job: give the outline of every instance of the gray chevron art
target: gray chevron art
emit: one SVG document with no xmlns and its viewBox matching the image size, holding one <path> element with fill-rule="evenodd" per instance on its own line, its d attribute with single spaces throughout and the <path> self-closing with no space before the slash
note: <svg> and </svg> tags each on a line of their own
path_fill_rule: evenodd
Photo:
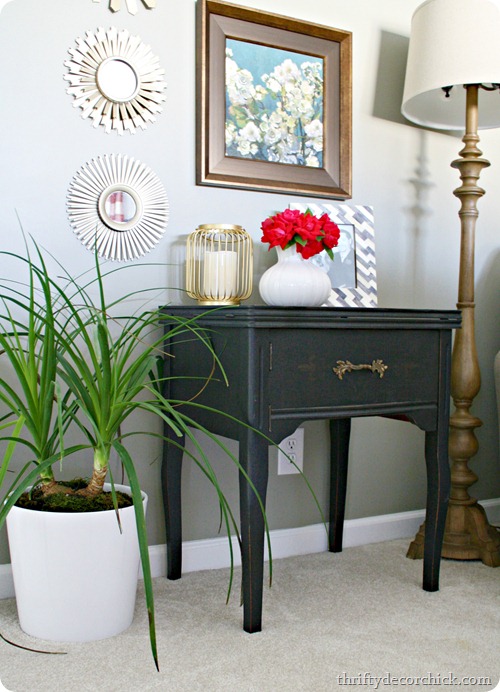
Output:
<svg viewBox="0 0 500 692">
<path fill-rule="evenodd" d="M 332 262 L 324 252 L 308 260 L 322 267 L 329 275 L 332 285 L 332 291 L 325 305 L 336 307 L 377 307 L 376 263 L 374 233 L 374 218 L 372 206 L 342 204 L 290 203 L 290 208 L 305 212 L 308 208 L 314 215 L 319 216 L 325 213 L 339 226 L 341 233 L 338 247 L 334 249 L 334 261 Z"/>
</svg>

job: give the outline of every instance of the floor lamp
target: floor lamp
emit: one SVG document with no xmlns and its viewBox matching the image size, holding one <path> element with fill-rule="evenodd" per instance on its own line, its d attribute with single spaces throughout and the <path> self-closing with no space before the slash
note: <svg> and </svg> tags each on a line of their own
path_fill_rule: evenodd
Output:
<svg viewBox="0 0 500 692">
<path fill-rule="evenodd" d="M 478 147 L 478 129 L 500 127 L 500 0 L 427 0 L 416 9 L 413 15 L 402 110 L 407 119 L 422 126 L 446 130 L 465 130 L 460 158 L 450 165 L 458 169 L 462 183 L 454 192 L 461 202 L 459 213 L 461 228 L 459 279 L 457 308 L 462 311 L 462 329 L 456 331 L 452 357 L 451 392 L 455 408 L 450 419 L 451 494 L 442 553 L 443 557 L 462 560 L 477 559 L 490 566 L 500 566 L 500 533 L 489 524 L 484 509 L 468 494 L 468 489 L 478 478 L 468 467 L 469 460 L 476 454 L 478 447 L 475 430 L 482 422 L 469 411 L 480 388 L 481 378 L 476 349 L 474 318 L 474 250 L 477 201 L 485 192 L 478 185 L 481 170 L 490 165 Z M 414 558 L 423 557 L 423 526 L 410 546 L 408 556 Z"/>
</svg>

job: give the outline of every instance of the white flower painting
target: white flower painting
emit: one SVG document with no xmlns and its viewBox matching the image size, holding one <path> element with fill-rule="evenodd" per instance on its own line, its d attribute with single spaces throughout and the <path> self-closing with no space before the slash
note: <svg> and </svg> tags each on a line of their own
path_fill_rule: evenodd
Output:
<svg viewBox="0 0 500 692">
<path fill-rule="evenodd" d="M 318 168 L 323 167 L 323 129 L 324 97 L 323 60 L 303 54 L 229 38 L 226 42 L 225 75 L 226 110 L 225 123 L 225 156 Z"/>
</svg>

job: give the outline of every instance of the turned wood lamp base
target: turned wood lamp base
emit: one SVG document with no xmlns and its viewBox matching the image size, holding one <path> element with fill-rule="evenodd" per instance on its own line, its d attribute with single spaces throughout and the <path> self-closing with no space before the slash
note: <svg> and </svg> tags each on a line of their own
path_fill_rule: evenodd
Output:
<svg viewBox="0 0 500 692">
<path fill-rule="evenodd" d="M 448 559 L 461 560 L 481 560 L 486 566 L 495 567 L 500 567 L 500 531 L 489 524 L 483 507 L 472 499 L 471 504 L 463 506 L 450 505 L 447 517 L 445 532 L 441 556 Z M 425 522 L 408 548 L 407 557 L 413 559 L 423 559 L 425 528 Z"/>
<path fill-rule="evenodd" d="M 450 418 L 449 454 L 451 462 L 451 489 L 441 557 L 459 560 L 481 560 L 486 565 L 493 567 L 500 566 L 500 532 L 489 524 L 485 511 L 468 492 L 468 488 L 478 480 L 476 475 L 467 465 L 478 449 L 478 443 L 474 430 L 482 425 L 481 420 L 471 413 L 470 408 L 480 389 L 481 379 L 476 349 L 474 319 L 474 247 L 476 219 L 478 215 L 477 202 L 485 192 L 477 185 L 481 170 L 490 165 L 478 147 L 478 90 L 484 85 L 466 85 L 466 126 L 460 158 L 450 165 L 459 170 L 462 185 L 453 192 L 461 201 L 460 217 L 461 227 L 459 285 L 457 306 L 462 312 L 462 327 L 455 335 L 452 357 L 451 392 L 455 408 Z M 406 553 L 409 558 L 423 558 L 424 524 Z"/>
</svg>

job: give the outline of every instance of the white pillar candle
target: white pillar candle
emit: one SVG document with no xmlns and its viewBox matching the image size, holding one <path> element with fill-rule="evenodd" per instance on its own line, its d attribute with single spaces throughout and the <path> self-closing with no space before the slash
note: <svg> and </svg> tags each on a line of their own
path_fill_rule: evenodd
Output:
<svg viewBox="0 0 500 692">
<path fill-rule="evenodd" d="M 202 287 L 204 295 L 208 298 L 215 300 L 229 299 L 235 295 L 237 291 L 237 251 L 207 251 L 204 256 L 203 286 Z"/>
</svg>

